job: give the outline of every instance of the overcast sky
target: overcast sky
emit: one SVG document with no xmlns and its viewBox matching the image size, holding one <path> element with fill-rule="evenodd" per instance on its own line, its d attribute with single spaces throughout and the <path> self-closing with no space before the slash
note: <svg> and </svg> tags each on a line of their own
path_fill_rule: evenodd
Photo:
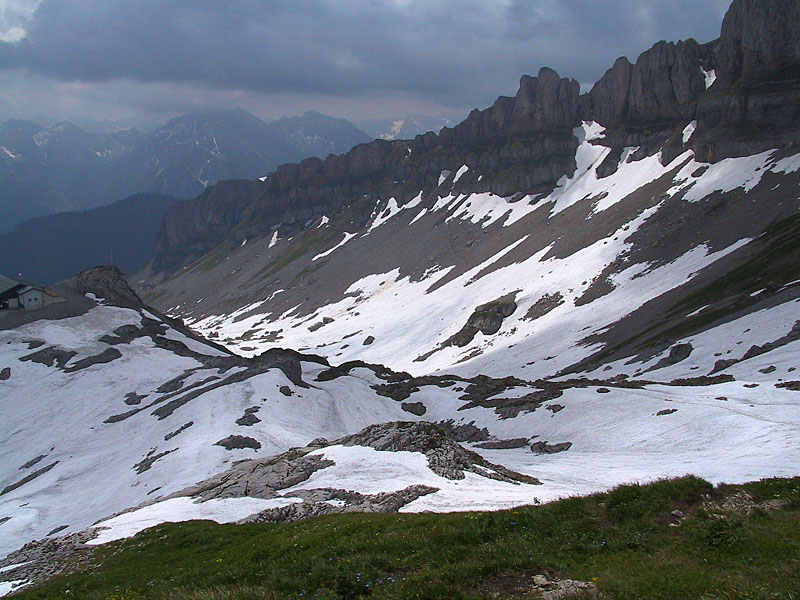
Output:
<svg viewBox="0 0 800 600">
<path fill-rule="evenodd" d="M 240 106 L 268 119 L 313 110 L 350 119 L 403 117 L 412 114 L 462 113 L 490 105 L 497 96 L 514 94 L 521 74 L 535 74 L 541 66 L 549 66 L 589 88 L 621 54 L 634 59 L 658 39 L 677 40 L 692 37 L 702 43 L 718 37 L 721 19 L 731 0 L 101 0 L 0 0 L 0 119 L 41 116 L 59 119 L 80 116 L 97 120 L 145 115 L 159 119 L 196 108 Z"/>
</svg>

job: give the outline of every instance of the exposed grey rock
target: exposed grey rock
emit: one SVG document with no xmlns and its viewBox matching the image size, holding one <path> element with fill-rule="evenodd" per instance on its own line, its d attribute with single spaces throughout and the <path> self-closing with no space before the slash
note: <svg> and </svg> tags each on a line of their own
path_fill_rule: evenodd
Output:
<svg viewBox="0 0 800 600">
<path fill-rule="evenodd" d="M 470 471 L 489 478 L 510 482 L 540 483 L 534 478 L 511 471 L 501 466 L 490 463 L 475 453 L 465 449 L 449 437 L 441 427 L 428 422 L 393 422 L 370 426 L 356 434 L 340 439 L 336 443 L 347 446 L 367 446 L 383 451 L 408 451 L 425 453 L 429 468 L 437 474 L 448 479 L 464 479 L 464 471 Z"/>
<path fill-rule="evenodd" d="M 168 441 L 181 433 L 193 425 L 194 423 L 193 421 L 189 421 L 176 430 L 165 435 L 164 437 L 164 441 Z"/>
<path fill-rule="evenodd" d="M 0 496 L 13 491 L 46 473 L 58 464 L 60 461 L 56 461 L 31 473 L 15 483 L 7 485 L 0 492 Z"/>
<path fill-rule="evenodd" d="M 315 323 L 308 327 L 308 331 L 313 332 L 314 332 L 325 326 L 326 324 L 328 324 L 323 321 L 320 321 Z"/>
<path fill-rule="evenodd" d="M 475 442 L 484 441 L 490 439 L 490 433 L 486 427 L 480 428 L 474 425 L 474 422 L 456 424 L 454 420 L 450 419 L 444 421 L 440 421 L 436 424 L 443 429 L 449 437 L 458 442 Z"/>
<path fill-rule="evenodd" d="M 255 414 L 261 407 L 256 406 L 246 409 L 243 416 L 236 420 L 236 424 L 240 426 L 251 426 L 261 421 Z"/>
<path fill-rule="evenodd" d="M 596 389 L 596 393 L 604 394 L 609 393 L 610 393 L 610 389 L 609 389 L 605 387 L 600 387 Z"/>
<path fill-rule="evenodd" d="M 18 470 L 24 470 L 29 468 L 37 464 L 47 456 L 46 454 L 41 454 L 20 466 Z"/>
<path fill-rule="evenodd" d="M 334 465 L 333 461 L 317 456 L 306 456 L 318 447 L 308 446 L 304 448 L 291 450 L 273 457 L 243 461 L 238 463 L 226 471 L 174 494 L 169 497 L 186 496 L 195 496 L 205 501 L 216 498 L 249 497 L 269 499 L 277 496 L 277 491 L 305 482 L 314 472 Z"/>
<path fill-rule="evenodd" d="M 66 525 L 56 527 L 49 532 L 47 533 L 47 537 L 53 536 L 54 535 L 68 528 L 70 526 Z"/>
<path fill-rule="evenodd" d="M 363 345 L 371 345 L 373 342 L 374 344 L 375 339 L 374 337 L 370 335 L 365 338 L 363 342 Z"/>
<path fill-rule="evenodd" d="M 468 345 L 479 331 L 485 335 L 492 335 L 499 331 L 504 319 L 515 312 L 517 306 L 511 296 L 505 296 L 494 301 L 477 307 L 462 329 L 445 342 L 444 346 L 451 345 L 462 347 Z"/>
<path fill-rule="evenodd" d="M 532 305 L 527 312 L 524 318 L 528 320 L 535 320 L 547 314 L 560 305 L 564 303 L 563 295 L 559 292 L 557 292 L 550 294 L 545 294 Z"/>
<path fill-rule="evenodd" d="M 267 510 L 251 515 L 239 523 L 259 522 L 278 523 L 286 523 L 316 516 L 339 513 L 357 512 L 378 513 L 394 513 L 407 504 L 425 495 L 436 492 L 438 488 L 422 485 L 413 485 L 397 491 L 368 495 L 344 490 L 326 489 L 317 489 L 306 491 L 293 492 L 293 496 L 304 498 L 304 502 Z M 329 501 L 340 501 L 335 504 Z"/>
<path fill-rule="evenodd" d="M 534 577 L 534 591 L 538 593 L 542 600 L 566 600 L 570 598 L 602 598 L 603 596 L 597 589 L 595 583 L 568 579 L 548 581 L 545 577 L 538 578 Z"/>
<path fill-rule="evenodd" d="M 537 454 L 551 454 L 565 451 L 572 447 L 572 442 L 565 442 L 553 444 L 550 444 L 546 441 L 540 441 L 538 442 L 534 442 L 531 446 L 531 451 Z"/>
<path fill-rule="evenodd" d="M 3 572 L 3 580 L 26 580 L 32 583 L 40 583 L 57 575 L 84 570 L 93 566 L 93 556 L 98 547 L 86 546 L 86 542 L 97 536 L 93 529 L 88 529 L 70 535 L 33 541 L 26 544 L 21 548 L 0 560 L 0 568 L 12 565 L 21 564 L 21 566 Z"/>
<path fill-rule="evenodd" d="M 127 324 L 119 327 L 113 330 L 113 335 L 105 335 L 100 338 L 101 341 L 110 345 L 126 344 L 136 339 L 143 337 L 149 337 L 154 340 L 157 336 L 166 334 L 167 328 L 164 324 L 149 318 L 142 316 L 142 327 L 131 324 Z"/>
<path fill-rule="evenodd" d="M 406 402 L 401 403 L 401 408 L 406 411 L 417 416 L 422 416 L 427 412 L 427 408 L 425 406 L 422 402 L 412 402 L 414 403 Z"/>
<path fill-rule="evenodd" d="M 795 391 L 800 391 L 800 381 L 788 381 L 784 382 L 776 383 L 774 387 Z"/>
<path fill-rule="evenodd" d="M 707 386 L 730 382 L 736 380 L 733 376 L 725 374 L 720 375 L 708 376 L 703 376 L 687 378 L 679 378 L 666 383 L 666 385 L 677 386 Z"/>
<path fill-rule="evenodd" d="M 160 385 L 156 390 L 157 393 L 162 394 L 174 392 L 182 388 L 185 380 L 196 372 L 193 368 L 189 370 L 185 370 L 182 374 L 171 379 Z"/>
<path fill-rule="evenodd" d="M 513 438 L 513 439 L 489 441 L 477 444 L 477 447 L 483 449 L 514 449 L 526 446 L 528 442 L 528 438 Z"/>
<path fill-rule="evenodd" d="M 689 343 L 685 343 L 683 344 L 677 344 L 671 347 L 668 356 L 660 360 L 654 365 L 645 371 L 646 372 L 652 371 L 676 364 L 684 360 L 690 356 L 693 349 L 693 346 Z"/>
<path fill-rule="evenodd" d="M 222 446 L 227 450 L 251 448 L 249 449 L 257 450 L 261 448 L 261 444 L 253 438 L 247 436 L 231 435 L 213 444 L 215 445 Z"/>
<path fill-rule="evenodd" d="M 413 393 L 418 392 L 421 387 L 431 385 L 436 386 L 441 388 L 453 386 L 458 378 L 447 376 L 432 376 L 412 377 L 406 373 L 395 373 L 384 367 L 378 368 L 372 365 L 368 365 L 378 377 L 387 381 L 387 384 L 380 384 L 371 386 L 379 395 L 391 398 L 397 401 L 407 400 Z"/>
<path fill-rule="evenodd" d="M 30 361 L 43 364 L 49 367 L 56 366 L 63 369 L 70 359 L 78 353 L 74 351 L 69 351 L 53 347 L 48 347 L 43 349 L 19 358 L 20 361 Z"/>
<path fill-rule="evenodd" d="M 122 357 L 122 353 L 116 348 L 108 348 L 99 354 L 82 359 L 75 362 L 68 367 L 64 369 L 64 372 L 71 373 L 87 368 L 93 365 L 108 363 L 121 357 Z"/>
<path fill-rule="evenodd" d="M 477 406 L 482 406 L 488 408 L 494 408 L 501 419 L 515 418 L 522 412 L 528 413 L 533 412 L 549 401 L 563 396 L 563 391 L 556 386 L 552 386 L 532 392 L 519 397 L 505 398 L 503 397 L 472 401 L 459 408 L 459 410 L 464 410 Z"/>
<path fill-rule="evenodd" d="M 173 449 L 162 452 L 156 454 L 154 450 L 151 450 L 145 458 L 139 462 L 133 465 L 133 469 L 139 474 L 143 473 L 149 470 L 156 461 L 175 451 L 177 449 Z"/>
<path fill-rule="evenodd" d="M 734 0 L 724 18 L 716 61 L 719 66 L 719 75 L 731 83 L 741 78 L 755 78 L 768 72 L 780 70 L 800 62 L 800 6 L 795 0 L 772 0 L 765 2 L 758 0 Z"/>
<path fill-rule="evenodd" d="M 545 405 L 545 409 L 550 411 L 554 414 L 558 412 L 559 412 L 565 408 L 562 404 L 550 404 L 546 406 Z"/>
<path fill-rule="evenodd" d="M 0 381 L 4 381 L 10 379 L 11 375 L 11 369 L 10 367 L 6 367 L 0 370 Z"/>
<path fill-rule="evenodd" d="M 712 375 L 719 372 L 724 370 L 740 361 L 736 359 L 718 359 L 715 363 L 712 369 L 709 374 Z"/>
<path fill-rule="evenodd" d="M 282 385 L 279 389 L 280 393 L 288 397 L 292 396 L 294 393 L 292 389 L 288 386 L 286 385 Z"/>
<path fill-rule="evenodd" d="M 126 308 L 140 309 L 144 306 L 142 301 L 129 285 L 121 271 L 117 267 L 106 265 L 91 268 L 83 271 L 74 277 L 60 284 L 69 288 L 82 295 L 91 293 L 109 304 Z"/>
<path fill-rule="evenodd" d="M 147 398 L 147 395 L 140 395 L 135 392 L 128 392 L 125 396 L 125 401 L 124 399 L 125 404 L 130 405 L 139 405 L 143 399 Z"/>
<path fill-rule="evenodd" d="M 679 409 L 665 409 L 658 411 L 655 416 L 662 416 L 671 414 L 675 413 Z"/>
</svg>

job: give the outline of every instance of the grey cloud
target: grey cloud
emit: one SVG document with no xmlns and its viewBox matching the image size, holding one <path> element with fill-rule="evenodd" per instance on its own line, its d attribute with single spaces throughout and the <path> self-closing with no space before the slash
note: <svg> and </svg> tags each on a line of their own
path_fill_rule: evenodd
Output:
<svg viewBox="0 0 800 600">
<path fill-rule="evenodd" d="M 585 83 L 596 80 L 618 55 L 633 57 L 659 39 L 697 38 L 701 42 L 717 37 L 723 8 L 718 0 L 412 0 L 404 2 L 387 0 L 244 0 L 233 2 L 210 0 L 168 0 L 150 3 L 131 0 L 43 0 L 27 28 L 27 37 L 17 43 L 0 43 L 0 69 L 25 69 L 57 80 L 99 82 L 127 79 L 148 83 L 190 84 L 220 90 L 243 90 L 254 93 L 348 96 L 400 93 L 414 94 L 454 106 L 485 106 L 500 93 L 513 93 L 519 76 L 545 65 Z"/>
</svg>

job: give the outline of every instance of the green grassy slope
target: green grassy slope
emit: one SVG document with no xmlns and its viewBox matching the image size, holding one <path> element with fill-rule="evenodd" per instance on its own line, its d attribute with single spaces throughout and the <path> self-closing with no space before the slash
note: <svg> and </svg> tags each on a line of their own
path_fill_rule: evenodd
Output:
<svg viewBox="0 0 800 600">
<path fill-rule="evenodd" d="M 86 572 L 60 577 L 40 587 L 19 593 L 14 599 L 65 598 L 128 600 L 148 598 L 168 599 L 387 598 L 535 598 L 531 581 L 535 574 L 595 582 L 606 598 L 721 599 L 800 599 L 800 479 L 772 479 L 740 486 L 713 487 L 701 479 L 687 477 L 642 485 L 621 486 L 611 492 L 500 512 L 447 514 L 337 515 L 285 525 L 217 525 L 206 521 L 162 525 L 95 551 L 95 567 Z"/>
</svg>

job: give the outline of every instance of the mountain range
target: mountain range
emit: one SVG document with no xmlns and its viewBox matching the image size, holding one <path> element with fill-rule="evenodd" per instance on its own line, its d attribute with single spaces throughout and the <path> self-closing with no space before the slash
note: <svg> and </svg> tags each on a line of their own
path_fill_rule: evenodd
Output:
<svg viewBox="0 0 800 600">
<path fill-rule="evenodd" d="M 460 119 L 453 116 L 440 116 L 436 117 L 417 114 L 397 119 L 375 119 L 358 121 L 358 126 L 372 137 L 376 139 L 393 140 L 412 139 L 417 135 L 426 133 L 430 131 L 437 133 L 444 127 L 453 127 Z"/>
<path fill-rule="evenodd" d="M 632 62 L 620 57 L 589 92 L 548 68 L 521 78 L 518 91 L 456 124 L 406 140 L 373 140 L 341 154 L 284 164 L 257 180 L 221 181 L 169 207 L 158 229 L 155 258 L 128 283 L 114 266 L 92 268 L 52 288 L 64 300 L 34 312 L 0 313 L 0 385 L 5 419 L 0 424 L 0 517 L 1 591 L 14 591 L 64 572 L 96 573 L 85 552 L 165 522 L 207 518 L 222 523 L 274 524 L 352 512 L 445 512 L 506 509 L 692 473 L 714 484 L 798 476 L 800 332 L 800 5 L 793 0 L 734 0 L 715 41 L 658 42 Z M 634 562 L 648 535 L 688 535 L 721 548 L 715 571 L 728 570 L 750 525 L 734 529 L 732 514 L 763 514 L 765 503 L 717 509 L 712 491 L 701 498 L 719 537 L 698 537 L 684 505 L 658 508 L 658 529 L 644 527 L 615 549 L 587 525 L 569 539 L 575 552 L 601 557 L 619 551 Z M 602 504 L 616 515 L 641 515 L 644 493 L 637 485 Z M 164 544 L 209 545 L 216 534 L 166 528 L 156 530 Z M 539 568 L 548 553 L 519 557 L 509 545 L 514 570 Z M 687 598 L 719 592 L 712 576 L 701 585 L 681 580 Z M 245 533 L 236 550 L 249 556 L 256 542 Z M 400 579 L 408 574 L 393 563 L 380 568 Z M 228 565 L 208 562 L 207 570 L 227 574 Z M 141 585 L 169 586 L 145 573 Z"/>
<path fill-rule="evenodd" d="M 269 124 L 241 109 L 226 111 L 202 111 L 175 118 L 147 134 L 134 129 L 104 133 L 90 133 L 69 122 L 43 127 L 30 121 L 10 120 L 0 126 L 0 206 L 5 216 L 1 230 L 7 231 L 20 221 L 50 213 L 93 208 L 138 193 L 157 193 L 180 197 L 190 197 L 198 194 L 208 185 L 222 179 L 253 178 L 263 176 L 280 164 L 308 157 L 346 151 L 355 144 L 369 141 L 369 137 L 348 122 L 314 113 Z"/>
</svg>

